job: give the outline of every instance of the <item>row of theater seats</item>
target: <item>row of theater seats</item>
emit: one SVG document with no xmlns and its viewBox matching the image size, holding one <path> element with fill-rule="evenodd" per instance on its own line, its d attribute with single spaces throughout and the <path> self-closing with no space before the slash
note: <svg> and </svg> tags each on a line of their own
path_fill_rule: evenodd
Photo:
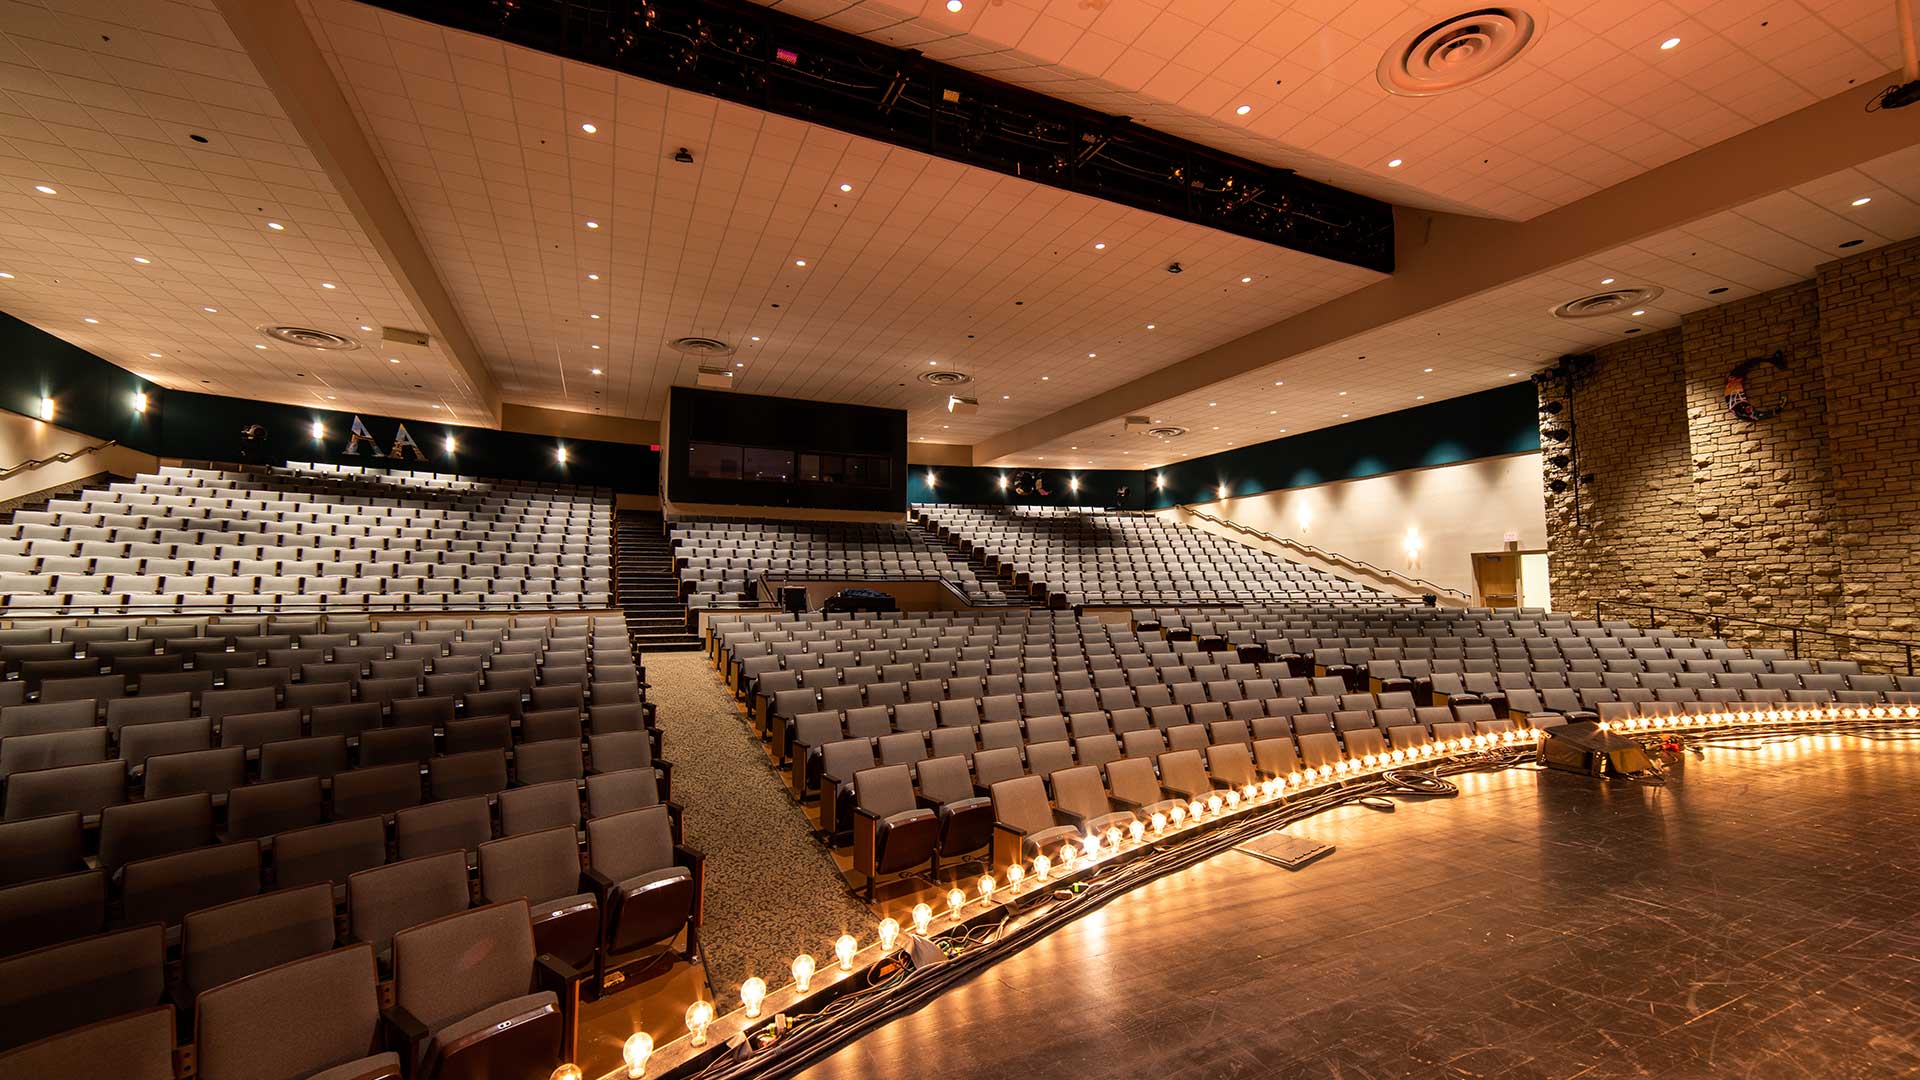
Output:
<svg viewBox="0 0 1920 1080">
<path fill-rule="evenodd" d="M 829 579 L 887 581 L 938 579 L 949 581 L 976 602 L 994 603 L 1006 599 L 997 581 L 981 581 L 963 559 L 928 544 L 923 538 L 902 524 L 781 521 L 704 520 L 675 522 L 668 529 L 682 596 L 696 609 L 715 607 L 718 601 L 747 598 L 762 574 L 777 580 Z"/>
<path fill-rule="evenodd" d="M 503 485 L 495 492 L 431 484 L 413 473 L 387 477 L 296 469 L 235 471 L 166 467 L 159 472 L 53 501 L 43 511 L 19 510 L 0 530 L 0 600 L 7 608 L 75 611 L 365 609 L 491 607 L 582 608 L 608 605 L 612 591 L 612 504 L 609 492 L 560 486 Z"/>
<path fill-rule="evenodd" d="M 1379 603 L 1390 598 L 1358 584 L 1227 539 L 1144 514 L 1041 506 L 974 506 L 920 503 L 914 510 L 921 524 L 1010 577 L 1021 589 L 1074 608 L 1083 604 L 1153 603 L 1163 599 L 1243 601 L 1281 599 L 1309 602 Z"/>
<path fill-rule="evenodd" d="M 0 825 L 0 955 L 0 996 L 0 1071 L 63 1058 L 114 1067 L 110 1075 L 145 1075 L 164 1029 L 196 1044 L 203 1076 L 290 1076 L 431 1076 L 463 1055 L 500 1075 L 545 1075 L 560 1058 L 578 984 L 617 985 L 633 964 L 651 962 L 683 936 L 687 954 L 696 952 L 704 862 L 679 844 L 681 809 L 667 800 L 669 774 L 632 672 L 634 661 L 618 616 L 522 617 L 505 626 L 466 627 L 435 647 L 490 641 L 489 664 L 517 643 L 532 643 L 537 664 L 582 643 L 617 682 L 560 683 L 449 696 L 351 700 L 372 678 L 315 684 L 346 692 L 325 703 L 299 703 L 300 682 L 259 687 L 165 694 L 166 712 L 126 710 L 153 697 L 28 704 L 0 710 L 0 757 L 18 741 L 82 733 L 118 754 L 102 762 L 13 773 L 6 778 L 8 819 Z M 364 956 L 352 970 L 395 979 L 396 1010 L 321 1047 L 302 1040 L 277 1048 L 254 1027 L 251 1042 L 221 1028 L 220 1016 L 260 1025 L 295 998 L 335 1001 L 344 955 Z M 489 954 L 538 955 L 555 992 L 529 1012 L 526 981 L 472 972 L 456 987 L 410 977 L 433 967 L 409 960 L 408 941 L 433 939 L 466 951 L 443 962 L 486 969 Z M 73 711 L 72 727 L 42 732 L 50 709 Z M 367 628 L 337 647 L 356 648 L 388 630 Z M 85 627 L 61 627 L 70 645 L 90 646 Z M 512 1033 L 530 1022 L 546 1031 L 531 1043 Z M 101 722 L 98 706 L 119 711 L 117 728 Z M 116 993 L 86 993 L 106 981 Z"/>
</svg>

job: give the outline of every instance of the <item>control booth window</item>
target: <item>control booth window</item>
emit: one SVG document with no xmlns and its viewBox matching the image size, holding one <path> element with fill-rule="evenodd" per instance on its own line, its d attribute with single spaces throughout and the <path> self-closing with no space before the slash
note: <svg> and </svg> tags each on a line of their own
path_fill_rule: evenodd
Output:
<svg viewBox="0 0 1920 1080">
<path fill-rule="evenodd" d="M 890 461 L 882 456 L 802 453 L 798 456 L 799 466 L 799 479 L 804 483 L 884 488 L 888 486 L 890 477 Z"/>
<path fill-rule="evenodd" d="M 795 453 L 789 450 L 766 449 L 749 447 L 744 449 L 744 469 L 742 475 L 746 480 L 785 482 L 793 481 L 795 474 Z"/>
<path fill-rule="evenodd" d="M 697 442 L 692 442 L 688 444 L 689 458 L 688 472 L 691 477 L 713 479 L 742 479 L 743 447 Z"/>
</svg>

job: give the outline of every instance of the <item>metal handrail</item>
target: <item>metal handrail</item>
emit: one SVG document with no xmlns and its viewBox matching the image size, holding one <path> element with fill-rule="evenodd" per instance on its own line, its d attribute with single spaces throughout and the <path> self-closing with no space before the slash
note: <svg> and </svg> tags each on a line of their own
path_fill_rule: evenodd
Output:
<svg viewBox="0 0 1920 1080">
<path fill-rule="evenodd" d="M 855 577 L 844 574 L 823 573 L 817 574 L 807 571 L 789 571 L 778 576 L 782 583 L 793 581 L 837 581 L 885 583 L 892 582 L 933 582 L 945 587 L 963 602 L 973 607 L 1007 607 L 1024 606 L 1024 602 L 1015 602 L 1011 598 L 1001 603 L 987 597 L 975 598 L 970 596 L 951 579 L 925 576 Z M 763 571 L 755 580 L 763 602 L 776 602 L 778 598 L 774 593 L 773 575 Z"/>
<path fill-rule="evenodd" d="M 404 617 L 473 616 L 547 612 L 590 613 L 622 611 L 617 606 L 528 600 L 477 607 L 469 605 L 434 606 L 384 602 L 361 604 L 327 604 L 324 597 L 310 598 L 293 593 L 289 598 L 299 602 L 267 605 L 214 602 L 157 605 L 137 604 L 64 604 L 41 607 L 10 607 L 0 614 L 0 620 L 9 623 L 32 619 L 91 617 L 125 618 L 135 616 L 149 618 L 232 615 L 236 616 L 315 615 Z"/>
<path fill-rule="evenodd" d="M 1856 642 L 1892 647 L 1903 651 L 1907 676 L 1915 675 L 1915 650 L 1920 644 L 1903 640 L 1878 638 L 1769 622 L 1754 618 L 1677 608 L 1636 601 L 1605 600 L 1597 599 L 1595 603 L 1595 621 L 1601 621 L 1608 605 L 1632 614 L 1646 613 L 1648 617 L 1647 629 L 1655 628 L 1658 613 L 1686 616 L 1703 621 L 1710 627 L 1712 637 L 1721 638 L 1723 626 L 1730 623 L 1749 625 L 1786 633 L 1793 658 L 1800 659 L 1800 642 L 1803 635 L 1814 637 L 1837 639 L 1850 644 Z"/>
<path fill-rule="evenodd" d="M 81 457 L 118 445 L 118 440 L 107 440 L 101 443 L 69 452 L 58 452 L 45 459 L 29 459 L 10 467 L 0 469 L 0 480 L 8 479 L 20 473 L 40 468 L 48 464 L 69 462 Z"/>
<path fill-rule="evenodd" d="M 1291 538 L 1283 537 L 1194 509 L 1190 504 L 1178 507 L 1194 516 L 1217 523 L 1271 542 L 1294 548 L 1325 561 L 1341 564 L 1370 573 L 1466 599 L 1471 599 L 1466 592 L 1398 571 L 1383 567 Z"/>
</svg>

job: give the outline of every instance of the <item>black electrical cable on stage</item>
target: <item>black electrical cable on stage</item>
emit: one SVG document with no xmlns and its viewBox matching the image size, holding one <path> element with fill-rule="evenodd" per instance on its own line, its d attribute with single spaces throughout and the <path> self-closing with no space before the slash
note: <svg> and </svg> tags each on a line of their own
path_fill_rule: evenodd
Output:
<svg viewBox="0 0 1920 1080">
<path fill-rule="evenodd" d="M 813 1013 L 788 1015 L 793 1026 L 775 1042 L 755 1049 L 750 1041 L 692 1075 L 698 1080 L 769 1080 L 789 1076 L 826 1057 L 866 1033 L 921 1006 L 1076 919 L 1139 886 L 1197 864 L 1259 836 L 1341 806 L 1385 798 L 1443 798 L 1457 796 L 1461 789 L 1444 777 L 1465 773 L 1502 771 L 1537 761 L 1537 750 L 1530 746 L 1497 748 L 1455 757 L 1428 769 L 1395 769 L 1330 788 L 1306 793 L 1220 823 L 1197 836 L 1173 837 L 1172 845 L 1122 863 L 1109 863 L 1057 889 L 1037 889 L 1010 902 L 1003 918 L 934 939 L 950 959 L 915 969 L 903 952 L 867 971 L 867 983 Z M 1895 718 L 1835 719 L 1813 728 L 1802 722 L 1766 726 L 1733 724 L 1683 733 L 1685 743 L 1740 749 L 1732 740 L 1796 739 L 1809 735 L 1841 734 L 1882 741 L 1920 741 L 1912 721 Z M 1665 733 L 1649 731 L 1647 737 L 1663 737 Z"/>
</svg>

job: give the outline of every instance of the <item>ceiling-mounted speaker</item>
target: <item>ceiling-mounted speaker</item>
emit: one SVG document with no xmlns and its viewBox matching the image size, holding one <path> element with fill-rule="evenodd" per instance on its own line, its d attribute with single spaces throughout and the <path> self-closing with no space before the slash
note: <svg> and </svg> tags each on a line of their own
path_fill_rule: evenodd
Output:
<svg viewBox="0 0 1920 1080">
<path fill-rule="evenodd" d="M 430 342 L 430 335 L 422 331 L 402 328 L 382 326 L 381 331 L 382 342 L 419 347 L 426 347 Z"/>
<path fill-rule="evenodd" d="M 1124 417 L 1124 431 L 1129 432 L 1145 432 L 1152 428 L 1154 424 L 1150 417 L 1137 415 Z"/>
<path fill-rule="evenodd" d="M 725 389 L 729 390 L 733 388 L 733 374 L 732 369 L 707 367 L 703 366 L 699 369 L 696 379 L 696 385 L 704 388 Z"/>
<path fill-rule="evenodd" d="M 979 408 L 977 399 L 954 395 L 950 395 L 947 401 L 947 409 L 950 414 L 963 415 L 977 412 Z"/>
</svg>

